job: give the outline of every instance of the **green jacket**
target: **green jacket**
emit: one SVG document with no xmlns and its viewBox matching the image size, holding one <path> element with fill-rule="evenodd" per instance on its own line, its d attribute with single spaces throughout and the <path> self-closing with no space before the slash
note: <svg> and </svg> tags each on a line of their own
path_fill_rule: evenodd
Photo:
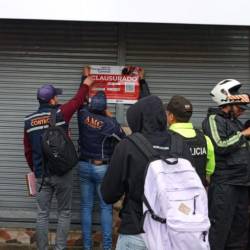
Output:
<svg viewBox="0 0 250 250">
<path fill-rule="evenodd" d="M 173 123 L 169 128 L 169 130 L 171 130 L 187 138 L 192 138 L 196 136 L 196 133 L 193 127 L 192 123 Z M 211 175 L 214 173 L 215 165 L 215 161 L 214 148 L 212 143 L 209 137 L 205 136 L 207 144 L 207 160 L 206 171 L 206 175 Z"/>
</svg>

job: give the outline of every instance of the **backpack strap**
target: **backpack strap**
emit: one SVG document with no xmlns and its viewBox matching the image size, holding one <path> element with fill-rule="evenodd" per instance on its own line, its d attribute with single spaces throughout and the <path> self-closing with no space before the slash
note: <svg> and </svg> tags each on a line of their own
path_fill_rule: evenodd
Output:
<svg viewBox="0 0 250 250">
<path fill-rule="evenodd" d="M 207 153 L 207 143 L 205 135 L 200 129 L 194 128 L 195 132 L 196 132 L 196 136 L 200 143 L 201 142 L 203 144 L 206 150 Z"/>
<path fill-rule="evenodd" d="M 200 140 L 201 141 L 203 142 L 206 148 L 207 149 L 207 144 L 206 140 L 205 135 L 200 129 L 194 128 L 194 129 L 196 133 L 196 135 Z M 207 151 L 206 149 L 206 153 Z"/>
<path fill-rule="evenodd" d="M 142 134 L 137 132 L 138 133 L 133 133 L 132 135 L 127 137 L 127 139 L 128 139 L 135 144 L 135 145 L 146 158 L 150 161 L 155 158 L 160 158 L 160 155 L 154 150 L 152 145 Z"/>
<path fill-rule="evenodd" d="M 45 157 L 43 151 L 42 154 L 42 179 L 40 187 L 38 191 L 39 192 L 41 192 L 42 188 L 44 184 L 45 178 Z M 49 120 L 49 126 L 51 127 L 55 127 L 56 125 L 56 116 L 57 110 L 53 108 L 52 110 L 51 108 L 51 114 Z"/>
<path fill-rule="evenodd" d="M 206 153 L 203 157 L 202 162 L 203 160 L 203 165 L 200 166 L 203 166 L 202 173 L 200 171 L 202 170 L 196 170 L 199 171 L 198 173 L 201 178 L 202 182 L 205 187 L 209 185 L 208 184 L 206 177 L 207 155 L 208 151 L 206 138 L 203 132 L 200 130 L 196 128 L 194 128 L 194 129 L 196 133 L 196 137 L 199 142 L 200 143 L 205 147 Z"/>
<path fill-rule="evenodd" d="M 148 213 L 146 212 L 150 212 L 152 219 L 154 219 L 154 220 L 163 224 L 166 224 L 166 218 L 163 218 L 155 214 L 148 201 L 145 195 L 143 195 L 143 201 L 146 206 L 148 210 L 144 213 L 143 218 L 143 222 L 145 218 L 145 215 Z"/>
<path fill-rule="evenodd" d="M 131 136 L 127 137 L 140 151 L 147 159 L 150 163 L 153 159 L 161 159 L 161 157 L 159 153 L 155 150 L 154 149 L 151 143 L 140 133 L 133 133 Z M 129 197 L 129 206 L 132 218 L 138 231 L 144 233 L 143 229 L 143 225 L 146 215 L 148 212 L 150 213 L 152 218 L 157 221 L 162 223 L 166 223 L 166 219 L 160 217 L 155 214 L 150 205 L 145 195 L 142 195 L 142 200 L 146 206 L 148 210 L 144 213 L 142 218 L 140 222 L 135 213 L 133 200 Z M 145 170 L 145 176 L 147 172 L 147 167 Z"/>
<path fill-rule="evenodd" d="M 172 130 L 169 130 L 169 133 L 171 137 L 169 138 L 171 138 L 171 142 L 170 155 L 175 158 L 179 158 L 182 154 L 184 146 L 184 142 L 182 136 L 178 133 Z"/>
<path fill-rule="evenodd" d="M 56 116 L 57 110 L 53 108 L 51 111 L 50 119 L 49 120 L 49 124 L 51 127 L 55 127 L 56 125 Z"/>
</svg>

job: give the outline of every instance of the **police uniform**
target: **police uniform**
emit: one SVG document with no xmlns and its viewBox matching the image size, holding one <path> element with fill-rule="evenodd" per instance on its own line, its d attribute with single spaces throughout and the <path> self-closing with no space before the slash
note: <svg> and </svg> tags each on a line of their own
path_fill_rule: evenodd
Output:
<svg viewBox="0 0 250 250">
<path fill-rule="evenodd" d="M 223 112 L 219 107 L 215 109 L 209 109 L 207 118 L 203 122 L 202 126 L 205 134 L 209 136 L 214 146 L 216 155 L 216 165 L 214 174 L 212 177 L 208 195 L 209 197 L 209 216 L 211 221 L 210 240 L 211 250 L 221 250 L 228 249 L 241 250 L 245 249 L 247 243 L 248 205 L 249 166 L 250 160 L 250 156 L 249 145 L 246 139 L 241 133 L 243 126 L 240 121 L 228 114 Z"/>
</svg>

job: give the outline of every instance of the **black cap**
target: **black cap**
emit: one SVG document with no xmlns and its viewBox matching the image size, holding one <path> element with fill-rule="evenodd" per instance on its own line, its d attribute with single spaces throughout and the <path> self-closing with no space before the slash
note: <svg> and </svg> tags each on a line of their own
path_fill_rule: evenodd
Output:
<svg viewBox="0 0 250 250">
<path fill-rule="evenodd" d="M 165 110 L 170 111 L 175 117 L 177 121 L 182 122 L 188 122 L 192 115 L 193 108 L 191 102 L 182 96 L 179 96 L 177 95 L 172 97 L 168 104 L 165 104 Z"/>
</svg>

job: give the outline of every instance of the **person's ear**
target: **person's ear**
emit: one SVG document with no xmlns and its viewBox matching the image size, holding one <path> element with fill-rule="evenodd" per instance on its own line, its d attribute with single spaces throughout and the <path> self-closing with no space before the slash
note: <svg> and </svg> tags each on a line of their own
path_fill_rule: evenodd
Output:
<svg viewBox="0 0 250 250">
<path fill-rule="evenodd" d="M 171 125 L 176 122 L 176 120 L 174 114 L 171 112 L 167 111 L 166 114 L 167 112 L 167 119 L 168 125 Z"/>
<path fill-rule="evenodd" d="M 174 120 L 174 116 L 173 113 L 169 112 L 169 118 L 171 122 Z"/>
<path fill-rule="evenodd" d="M 57 103 L 57 99 L 55 98 L 57 98 L 55 95 L 54 97 L 50 99 L 49 104 L 52 105 L 56 105 Z"/>
</svg>

